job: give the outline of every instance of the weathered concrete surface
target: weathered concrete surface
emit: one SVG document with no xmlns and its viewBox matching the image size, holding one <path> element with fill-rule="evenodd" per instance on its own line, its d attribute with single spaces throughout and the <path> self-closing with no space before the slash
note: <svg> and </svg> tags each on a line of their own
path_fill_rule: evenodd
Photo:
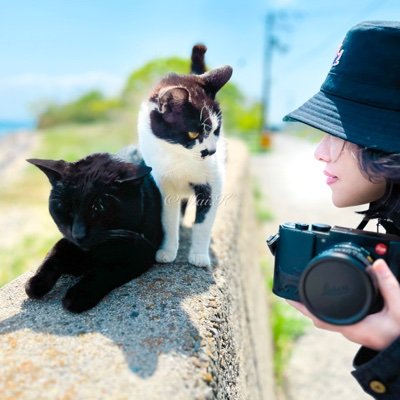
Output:
<svg viewBox="0 0 400 400">
<path fill-rule="evenodd" d="M 22 287 L 32 272 L 23 275 L 0 290 L 0 399 L 136 399 L 191 399 L 273 399 L 271 348 L 264 280 L 259 268 L 257 253 L 258 229 L 253 215 L 251 181 L 249 177 L 247 152 L 241 143 L 232 140 L 229 144 L 229 155 L 225 193 L 214 228 L 212 250 L 214 265 L 210 271 L 186 264 L 191 229 L 182 227 L 182 245 L 176 263 L 167 265 L 156 265 L 151 271 L 111 293 L 95 308 L 80 315 L 74 315 L 62 309 L 61 300 L 74 278 L 63 278 L 42 301 L 28 300 Z"/>
</svg>

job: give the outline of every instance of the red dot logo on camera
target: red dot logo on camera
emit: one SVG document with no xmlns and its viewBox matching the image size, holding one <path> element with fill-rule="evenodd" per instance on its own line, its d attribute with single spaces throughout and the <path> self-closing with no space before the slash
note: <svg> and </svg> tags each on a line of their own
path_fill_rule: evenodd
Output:
<svg viewBox="0 0 400 400">
<path fill-rule="evenodd" d="M 378 243 L 375 247 L 375 250 L 376 254 L 381 255 L 387 254 L 386 253 L 388 248 L 386 247 L 388 246 L 382 243 Z"/>
</svg>

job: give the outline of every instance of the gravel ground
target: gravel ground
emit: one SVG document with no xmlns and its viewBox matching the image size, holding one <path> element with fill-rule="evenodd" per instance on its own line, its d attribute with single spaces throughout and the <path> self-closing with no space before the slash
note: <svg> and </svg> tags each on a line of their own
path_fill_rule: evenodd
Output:
<svg viewBox="0 0 400 400">
<path fill-rule="evenodd" d="M 294 222 L 301 221 L 310 223 L 319 222 L 350 227 L 355 227 L 362 218 L 354 213 L 355 208 L 341 209 L 335 208 L 331 203 L 330 190 L 324 182 L 325 178 L 322 174 L 323 164 L 313 158 L 314 144 L 283 134 L 273 136 L 273 152 L 252 157 L 252 172 L 261 186 L 265 196 L 265 205 L 273 214 L 274 220 L 265 225 L 265 237 L 277 232 L 279 224 L 288 221 Z M 285 392 L 287 400 L 321 400 L 341 400 L 345 399 L 358 400 L 371 399 L 362 390 L 350 374 L 353 357 L 359 346 L 348 341 L 340 335 L 311 327 L 295 345 L 292 356 L 286 371 Z M 273 265 L 273 258 L 266 249 L 267 256 Z"/>
</svg>

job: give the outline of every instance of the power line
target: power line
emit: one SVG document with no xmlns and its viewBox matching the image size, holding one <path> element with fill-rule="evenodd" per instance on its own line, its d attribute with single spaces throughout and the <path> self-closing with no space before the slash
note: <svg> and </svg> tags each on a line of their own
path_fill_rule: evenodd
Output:
<svg viewBox="0 0 400 400">
<path fill-rule="evenodd" d="M 346 20 L 346 22 L 341 24 L 342 27 L 343 25 L 343 29 L 336 29 L 332 31 L 327 35 L 313 48 L 302 54 L 298 58 L 291 62 L 291 68 L 295 63 L 297 70 L 300 68 L 304 68 L 309 62 L 313 60 L 313 56 L 330 47 L 334 45 L 332 38 L 340 37 L 340 33 L 343 37 L 345 33 L 344 30 L 349 28 L 349 25 L 353 22 L 356 15 Z M 357 16 L 362 15 L 363 20 L 371 13 L 375 11 L 382 6 L 385 2 L 385 0 L 378 1 L 376 0 L 371 0 L 363 10 L 357 12 Z M 282 70 L 283 73 L 288 72 L 289 67 Z M 307 14 L 302 14 L 306 17 L 307 17 Z M 340 42 L 335 45 L 339 46 Z"/>
</svg>

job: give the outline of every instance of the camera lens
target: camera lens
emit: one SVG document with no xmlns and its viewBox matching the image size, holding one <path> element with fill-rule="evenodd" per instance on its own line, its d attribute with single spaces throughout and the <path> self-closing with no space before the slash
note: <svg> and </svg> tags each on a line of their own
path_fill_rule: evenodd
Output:
<svg viewBox="0 0 400 400">
<path fill-rule="evenodd" d="M 365 249 L 352 243 L 339 243 L 324 251 L 311 260 L 301 277 L 299 289 L 302 303 L 318 318 L 326 322 L 337 325 L 347 325 L 356 323 L 369 314 L 377 299 L 377 289 L 375 283 L 367 271 L 367 267 L 371 265 L 372 258 Z"/>
</svg>

